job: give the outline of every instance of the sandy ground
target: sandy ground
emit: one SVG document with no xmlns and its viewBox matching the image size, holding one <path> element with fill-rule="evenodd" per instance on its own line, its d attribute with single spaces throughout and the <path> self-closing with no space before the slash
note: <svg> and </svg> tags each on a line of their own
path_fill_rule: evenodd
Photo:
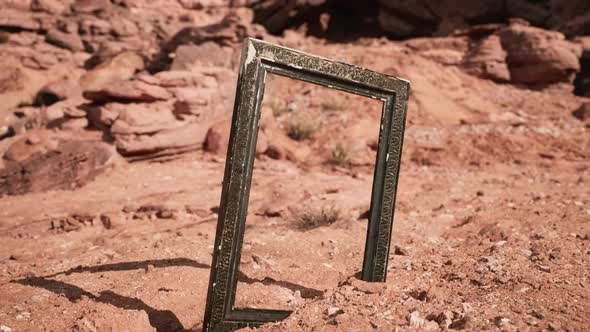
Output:
<svg viewBox="0 0 590 332">
<path fill-rule="evenodd" d="M 309 140 L 295 143 L 299 151 L 309 151 L 304 163 L 260 157 L 256 162 L 237 296 L 237 306 L 296 310 L 285 322 L 265 326 L 261 330 L 286 331 L 392 331 L 449 329 L 523 331 L 558 330 L 581 331 L 590 329 L 590 159 L 588 127 L 568 114 L 579 99 L 559 91 L 539 92 L 479 80 L 421 59 L 399 58 L 386 62 L 372 55 L 378 49 L 358 47 L 349 61 L 410 78 L 416 86 L 410 107 L 400 179 L 387 281 L 383 284 L 366 284 L 354 278 L 360 272 L 365 238 L 366 220 L 359 217 L 367 210 L 372 177 L 370 141 L 365 141 L 351 167 L 326 164 L 332 146 L 341 140 L 353 152 L 346 138 L 365 139 L 366 129 L 355 134 L 354 123 L 379 119 L 379 111 L 368 113 L 372 103 L 354 98 L 335 104 L 340 99 L 315 88 L 306 94 L 303 85 L 276 79 L 264 100 L 270 108 L 273 96 L 285 96 L 300 107 L 323 113 L 321 127 Z M 0 323 L 5 331 L 176 331 L 201 331 L 225 157 L 197 151 L 173 161 L 161 163 L 120 163 L 82 188 L 0 198 Z M 340 213 L 334 224 L 302 231 L 296 217 L 307 210 L 333 208 Z M 291 117 L 290 111 L 275 118 L 280 127 Z M 331 56 L 342 47 L 325 47 L 324 55 Z M 439 91 L 431 96 L 428 91 L 439 84 Z"/>
</svg>

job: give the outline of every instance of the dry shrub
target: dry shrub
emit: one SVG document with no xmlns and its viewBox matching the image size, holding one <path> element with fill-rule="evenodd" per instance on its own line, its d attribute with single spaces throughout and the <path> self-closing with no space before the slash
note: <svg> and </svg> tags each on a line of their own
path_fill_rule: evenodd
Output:
<svg viewBox="0 0 590 332">
<path fill-rule="evenodd" d="M 316 228 L 332 224 L 339 220 L 341 213 L 338 209 L 333 206 L 329 207 L 323 207 L 320 209 L 309 208 L 296 215 L 297 224 L 299 228 L 307 230 Z"/>
</svg>

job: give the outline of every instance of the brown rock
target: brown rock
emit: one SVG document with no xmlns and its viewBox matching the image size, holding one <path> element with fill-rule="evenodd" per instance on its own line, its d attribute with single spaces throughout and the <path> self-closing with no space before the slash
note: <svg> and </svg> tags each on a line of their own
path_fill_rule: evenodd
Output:
<svg viewBox="0 0 590 332">
<path fill-rule="evenodd" d="M 88 141 L 72 141 L 60 145 L 54 150 L 49 150 L 44 153 L 36 153 L 21 161 L 8 163 L 4 169 L 0 170 L 0 194 L 8 194 L 13 195 L 57 189 L 70 189 L 84 184 L 91 180 L 97 175 L 103 172 L 112 161 L 115 155 L 111 146 L 100 142 Z"/>
<path fill-rule="evenodd" d="M 120 37 L 124 37 L 133 36 L 138 34 L 139 30 L 136 24 L 132 21 L 123 17 L 113 17 L 110 22 L 111 30 L 112 28 L 112 33 L 116 36 Z"/>
<path fill-rule="evenodd" d="M 188 69 L 194 66 L 211 66 L 230 67 L 232 62 L 233 52 L 232 48 L 227 47 L 223 47 L 214 42 L 206 42 L 199 45 L 182 45 L 177 48 L 174 54 L 174 58 L 170 68 L 172 70 L 179 70 Z"/>
<path fill-rule="evenodd" d="M 155 58 L 151 66 L 151 70 L 158 71 L 170 69 L 173 64 L 172 69 L 184 69 L 190 67 L 193 63 L 210 64 L 217 64 L 224 66 L 231 62 L 233 55 L 233 47 L 239 43 L 247 36 L 259 36 L 265 33 L 262 29 L 257 29 L 256 26 L 243 21 L 243 15 L 238 11 L 231 11 L 221 22 L 207 26 L 197 27 L 190 27 L 184 28 L 174 34 L 162 47 L 160 52 Z"/>
<path fill-rule="evenodd" d="M 104 20 L 94 17 L 84 19 L 80 23 L 80 33 L 84 35 L 94 35 L 92 36 L 106 35 L 110 33 L 112 29 L 109 21 Z"/>
<path fill-rule="evenodd" d="M 83 51 L 84 49 L 84 45 L 81 39 L 77 34 L 69 33 L 65 33 L 60 31 L 56 29 L 52 29 L 48 31 L 46 37 L 46 41 L 49 43 L 57 46 L 63 48 L 76 52 Z"/>
<path fill-rule="evenodd" d="M 138 80 L 134 80 L 132 81 L 122 81 L 109 85 L 97 90 L 90 90 L 84 91 L 83 96 L 87 99 L 100 103 L 109 102 L 151 102 L 170 99 L 173 96 L 165 89 L 155 85 L 151 85 Z"/>
<path fill-rule="evenodd" d="M 445 65 L 460 65 L 469 47 L 469 38 L 462 36 L 460 37 L 423 38 L 412 39 L 405 42 L 405 45 L 422 56 Z"/>
<path fill-rule="evenodd" d="M 0 15 L 0 27 L 4 27 L 22 30 L 36 31 L 41 29 L 41 25 L 39 21 L 35 19 L 31 12 L 23 11 L 10 8 L 2 8 L 2 15 Z"/>
<path fill-rule="evenodd" d="M 208 130 L 206 136 L 204 147 L 205 151 L 221 154 L 225 154 L 227 151 L 229 140 L 229 136 L 231 129 L 231 117 L 226 117 L 212 125 Z"/>
<path fill-rule="evenodd" d="M 572 113 L 573 116 L 582 121 L 589 121 L 590 123 L 590 103 L 583 103 L 577 110 Z"/>
<path fill-rule="evenodd" d="M 110 0 L 77 0 L 71 5 L 72 11 L 79 13 L 91 13 L 103 11 L 110 9 L 111 5 Z"/>
<path fill-rule="evenodd" d="M 25 160 L 38 153 L 43 153 L 55 149 L 59 143 L 46 131 L 36 130 L 26 133 L 23 137 L 19 139 L 10 146 L 3 155 L 4 160 L 20 162 Z"/>
<path fill-rule="evenodd" d="M 89 123 L 88 122 L 87 118 L 65 118 L 63 122 L 60 124 L 60 128 L 64 130 L 69 130 L 73 131 L 80 130 L 87 128 Z"/>
<path fill-rule="evenodd" d="M 188 122 L 182 121 L 183 126 L 172 129 L 167 129 L 159 131 L 152 135 L 145 135 L 129 134 L 125 135 L 119 134 L 114 135 L 117 148 L 120 153 L 135 160 L 146 159 L 174 155 L 200 149 L 205 139 L 207 126 L 200 123 Z"/>
<path fill-rule="evenodd" d="M 164 130 L 171 130 L 185 125 L 182 121 L 178 121 L 171 111 L 170 103 L 160 102 L 147 105 L 139 104 L 109 104 L 106 109 L 119 114 L 111 129 L 112 134 L 126 135 L 131 134 L 152 134 Z"/>
<path fill-rule="evenodd" d="M 471 42 L 470 48 L 466 55 L 462 65 L 467 72 L 479 77 L 493 80 L 499 82 L 505 82 L 510 80 L 510 72 L 506 63 L 506 53 L 503 49 L 499 37 L 495 35 L 490 35 L 490 36 L 475 40 Z"/>
<path fill-rule="evenodd" d="M 134 75 L 136 71 L 143 69 L 144 65 L 143 59 L 138 55 L 132 52 L 123 52 L 104 62 L 89 71 L 80 78 L 80 84 L 84 90 L 95 90 L 112 83 L 129 79 Z"/>
<path fill-rule="evenodd" d="M 38 92 L 36 97 L 38 104 L 49 105 L 57 101 L 59 101 L 74 97 L 79 97 L 82 93 L 80 86 L 78 82 L 74 80 L 62 80 L 53 82 L 46 85 Z"/>
<path fill-rule="evenodd" d="M 498 31 L 502 46 L 507 53 L 507 61 L 511 76 L 511 81 L 516 83 L 539 84 L 547 84 L 559 82 L 572 82 L 576 74 L 580 69 L 580 64 L 578 59 L 582 53 L 582 47 L 578 44 L 565 40 L 564 35 L 558 32 L 549 31 L 524 25 L 518 23 L 514 23 Z"/>
<path fill-rule="evenodd" d="M 218 154 L 225 155 L 227 152 L 231 128 L 231 117 L 224 117 L 223 119 L 218 121 L 209 128 L 207 132 L 204 146 L 204 150 Z M 262 130 L 259 130 L 257 140 L 256 153 L 257 155 L 264 154 L 269 147 L 268 139 Z"/>
<path fill-rule="evenodd" d="M 31 3 L 31 10 L 35 11 L 39 11 L 46 12 L 52 14 L 60 14 L 67 10 L 70 1 L 48 0 L 33 0 Z"/>
<path fill-rule="evenodd" d="M 216 76 L 204 72 L 195 70 L 191 71 L 185 70 L 173 70 L 167 71 L 160 72 L 153 76 L 158 85 L 165 87 L 192 87 L 215 88 L 219 87 Z"/>
</svg>

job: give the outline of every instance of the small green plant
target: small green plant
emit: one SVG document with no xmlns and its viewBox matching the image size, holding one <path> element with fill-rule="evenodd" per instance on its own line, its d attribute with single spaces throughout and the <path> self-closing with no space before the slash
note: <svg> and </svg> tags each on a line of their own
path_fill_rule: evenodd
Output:
<svg viewBox="0 0 590 332">
<path fill-rule="evenodd" d="M 324 207 L 320 209 L 309 209 L 302 212 L 296 216 L 297 223 L 299 228 L 307 230 L 316 228 L 332 224 L 339 220 L 341 214 L 339 210 L 333 206 L 329 207 L 330 208 Z"/>
<path fill-rule="evenodd" d="M 273 116 L 278 117 L 288 112 L 288 107 L 287 102 L 281 99 L 275 98 L 274 98 L 269 102 L 268 106 L 272 109 Z"/>
<path fill-rule="evenodd" d="M 294 116 L 286 125 L 287 135 L 291 138 L 295 140 L 300 141 L 308 138 L 320 127 L 320 122 L 318 118 L 312 115 L 309 114 L 305 115 Z"/>
<path fill-rule="evenodd" d="M 327 100 L 326 100 L 320 104 L 322 110 L 327 111 L 338 111 L 346 109 L 347 105 L 347 101 L 345 98 L 332 96 L 332 97 Z"/>
<path fill-rule="evenodd" d="M 333 165 L 344 167 L 350 167 L 351 165 L 350 154 L 348 150 L 340 144 L 336 144 L 332 149 L 330 158 L 328 162 Z"/>
<path fill-rule="evenodd" d="M 10 39 L 10 34 L 6 32 L 2 31 L 0 31 L 0 44 L 7 43 Z"/>
</svg>

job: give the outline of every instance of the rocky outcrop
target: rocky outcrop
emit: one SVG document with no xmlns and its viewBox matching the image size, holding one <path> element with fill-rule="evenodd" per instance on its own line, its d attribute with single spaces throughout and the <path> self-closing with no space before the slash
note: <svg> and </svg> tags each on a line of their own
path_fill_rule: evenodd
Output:
<svg viewBox="0 0 590 332">
<path fill-rule="evenodd" d="M 255 22 L 262 24 L 272 33 L 279 34 L 290 28 L 295 28 L 305 23 L 309 26 L 321 21 L 323 15 L 328 15 L 337 21 L 339 16 L 350 15 L 351 11 L 359 17 L 352 17 L 355 25 L 361 25 L 363 21 L 372 20 L 376 23 L 374 28 L 379 28 L 392 37 L 405 39 L 426 36 L 447 36 L 457 29 L 461 29 L 477 24 L 504 22 L 511 18 L 521 18 L 536 26 L 549 29 L 555 29 L 569 36 L 579 36 L 590 33 L 590 2 L 583 0 L 563 0 L 545 1 L 523 0 L 486 0 L 482 1 L 454 0 L 431 1 L 427 0 L 371 0 L 367 1 L 323 0 L 238 0 L 233 3 L 238 6 L 247 6 L 253 9 L 255 14 Z M 351 20 L 342 19 L 343 24 L 351 24 Z M 365 10 L 368 8 L 375 8 L 375 10 Z"/>
<path fill-rule="evenodd" d="M 80 79 L 80 84 L 83 88 L 88 90 L 99 89 L 111 83 L 129 79 L 138 71 L 144 68 L 144 61 L 140 56 L 132 52 L 123 52 L 103 62 L 99 65 L 84 74 Z"/>
<path fill-rule="evenodd" d="M 151 85 L 138 80 L 133 80 L 129 81 L 124 81 L 114 82 L 103 87 L 97 90 L 86 90 L 83 94 L 86 99 L 99 103 L 102 103 L 112 101 L 128 103 L 129 102 L 150 102 L 170 99 L 172 96 L 167 90 L 156 85 Z"/>
<path fill-rule="evenodd" d="M 511 82 L 530 84 L 547 84 L 559 82 L 572 82 L 580 68 L 579 58 L 582 54 L 582 47 L 565 39 L 564 35 L 559 32 L 544 30 L 519 23 L 515 23 L 501 29 L 497 33 L 507 54 L 506 61 L 510 70 Z"/>
<path fill-rule="evenodd" d="M 561 0 L 546 2 L 523 0 L 513 0 L 509 1 L 495 0 L 478 1 L 456 0 L 431 1 L 425 0 L 400 1 L 392 0 L 379 0 L 380 5 L 378 20 L 380 27 L 391 35 L 400 38 L 408 38 L 416 36 L 437 35 L 447 35 L 458 29 L 464 28 L 476 23 L 488 23 L 506 21 L 510 18 L 521 18 L 536 26 L 546 28 L 558 27 L 560 31 L 569 35 L 580 35 L 588 32 L 590 28 L 590 3 L 582 0 L 574 1 Z"/>
<path fill-rule="evenodd" d="M 506 82 L 510 80 L 510 71 L 506 59 L 507 53 L 502 47 L 500 37 L 496 35 L 491 35 L 479 39 L 471 40 L 469 49 L 463 61 L 462 66 L 467 72 L 479 77 L 493 80 L 499 82 Z"/>
<path fill-rule="evenodd" d="M 234 75 L 229 69 L 210 67 L 191 71 L 166 71 L 153 75 L 140 74 L 135 79 L 116 83 L 95 91 L 85 91 L 84 96 L 94 104 L 84 105 L 90 125 L 103 131 L 113 139 L 118 151 L 130 160 L 139 160 L 151 158 L 167 157 L 202 148 L 209 126 L 221 116 L 230 112 L 233 95 L 227 91 L 233 91 Z"/>
<path fill-rule="evenodd" d="M 265 33 L 264 28 L 251 24 L 253 18 L 250 9 L 240 8 L 229 13 L 221 22 L 203 27 L 187 27 L 179 31 L 163 45 L 159 54 L 152 62 L 149 70 L 154 71 L 186 69 L 193 65 L 201 65 L 230 66 L 237 57 L 234 53 L 235 46 L 239 45 L 246 36 L 261 38 Z"/>
<path fill-rule="evenodd" d="M 567 40 L 562 33 L 529 26 L 524 20 L 513 20 L 510 24 L 504 25 L 500 24 L 476 26 L 463 30 L 457 31 L 454 36 L 437 38 L 421 38 L 410 40 L 405 43 L 409 48 L 423 56 L 440 63 L 447 65 L 458 66 L 472 75 L 498 82 L 508 82 L 540 86 L 558 83 L 572 83 L 575 76 L 580 70 L 580 63 L 579 59 L 582 54 L 582 46 L 577 43 Z"/>
</svg>

